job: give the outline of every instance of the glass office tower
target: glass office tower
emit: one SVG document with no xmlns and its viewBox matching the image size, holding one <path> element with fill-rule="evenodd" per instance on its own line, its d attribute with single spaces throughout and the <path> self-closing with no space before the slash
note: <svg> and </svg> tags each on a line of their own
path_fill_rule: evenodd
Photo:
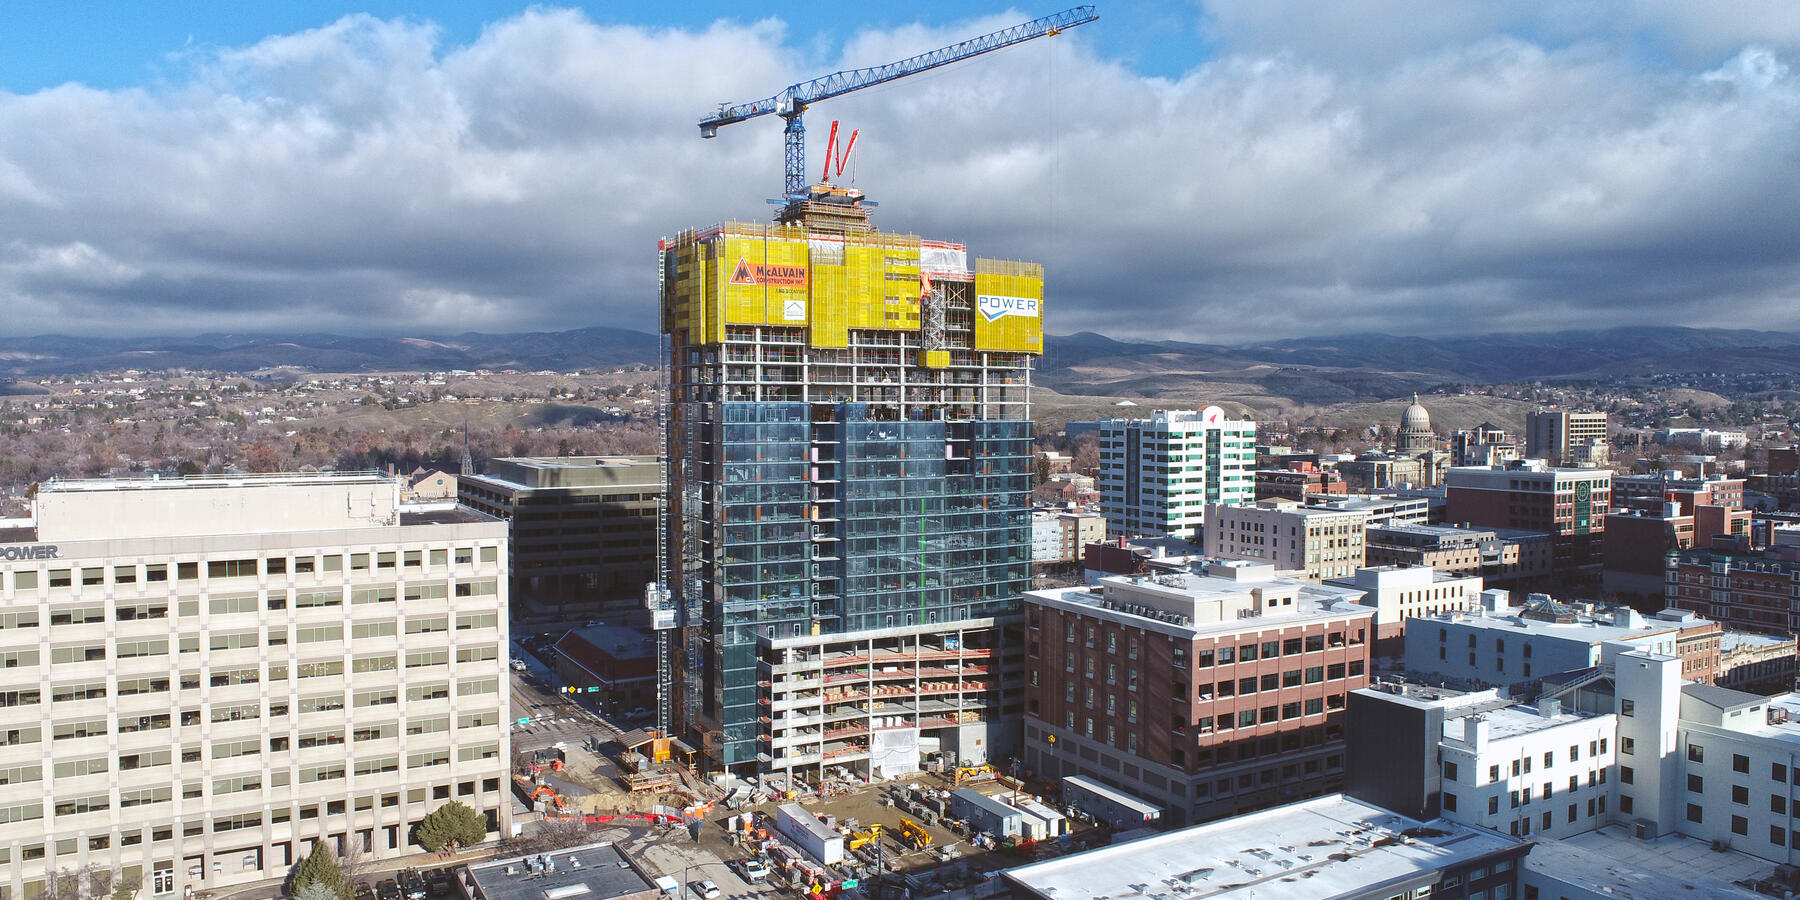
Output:
<svg viewBox="0 0 1800 900">
<path fill-rule="evenodd" d="M 1006 753 L 1020 711 L 1022 649 L 1008 639 L 1030 578 L 1030 365 L 1041 349 L 1042 268 L 1036 264 L 969 259 L 963 246 L 874 231 L 859 193 L 820 185 L 771 225 L 731 223 L 662 242 L 663 329 L 669 340 L 667 584 L 676 613 L 674 727 L 696 743 L 709 767 L 817 777 L 835 768 L 895 775 L 935 760 L 968 764 Z"/>
</svg>

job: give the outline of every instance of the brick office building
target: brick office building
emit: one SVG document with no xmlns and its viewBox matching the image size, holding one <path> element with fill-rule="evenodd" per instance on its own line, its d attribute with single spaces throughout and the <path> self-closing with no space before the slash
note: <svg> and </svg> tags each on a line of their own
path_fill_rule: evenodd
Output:
<svg viewBox="0 0 1800 900">
<path fill-rule="evenodd" d="M 1666 599 L 1669 604 L 1721 622 L 1728 628 L 1764 633 L 1785 634 L 1800 631 L 1800 611 L 1795 611 L 1795 603 L 1800 600 L 1800 527 L 1773 528 L 1771 544 L 1765 551 L 1752 550 L 1742 538 L 1720 538 L 1710 546 L 1679 551 L 1670 559 L 1665 582 Z"/>
<path fill-rule="evenodd" d="M 1167 808 L 1167 819 L 1178 824 L 1209 820 L 1338 790 L 1343 776 L 1343 716 L 1348 692 L 1365 686 L 1375 610 L 1357 603 L 1363 592 L 1279 577 L 1270 565 L 1214 561 L 1185 572 L 1152 576 L 1103 578 L 1098 586 L 1027 593 L 1027 670 L 1024 766 L 1043 779 L 1083 774 Z"/>
<path fill-rule="evenodd" d="M 1454 467 L 1446 477 L 1446 520 L 1476 526 L 1544 532 L 1551 535 L 1556 573 L 1565 575 L 1576 569 L 1597 569 L 1602 560 L 1606 514 L 1611 498 L 1611 472 L 1606 470 L 1551 467 L 1538 460 L 1527 460 L 1500 467 Z"/>
</svg>

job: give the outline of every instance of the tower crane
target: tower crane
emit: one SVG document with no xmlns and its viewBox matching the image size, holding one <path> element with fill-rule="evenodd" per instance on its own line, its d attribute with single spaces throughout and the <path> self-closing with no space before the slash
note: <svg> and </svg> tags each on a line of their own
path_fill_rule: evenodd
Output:
<svg viewBox="0 0 1800 900">
<path fill-rule="evenodd" d="M 1094 6 L 1080 6 L 881 66 L 846 70 L 790 85 L 771 98 L 737 105 L 721 104 L 718 110 L 698 121 L 702 138 L 714 138 L 720 127 L 773 113 L 785 120 L 785 165 L 784 200 L 791 201 L 804 197 L 807 190 L 803 114 L 814 103 L 960 61 L 1037 38 L 1055 35 L 1066 29 L 1097 20 Z"/>
</svg>

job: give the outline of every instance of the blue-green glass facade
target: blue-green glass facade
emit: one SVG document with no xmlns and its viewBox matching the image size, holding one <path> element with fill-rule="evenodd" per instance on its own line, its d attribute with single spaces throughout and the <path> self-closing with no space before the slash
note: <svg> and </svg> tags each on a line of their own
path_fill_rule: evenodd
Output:
<svg viewBox="0 0 1800 900">
<path fill-rule="evenodd" d="M 717 539 L 701 543 L 716 559 L 691 584 L 700 596 L 718 598 L 702 605 L 710 657 L 689 660 L 706 676 L 705 696 L 717 699 L 718 740 L 713 749 L 719 762 L 730 767 L 757 761 L 761 689 L 756 671 L 759 638 L 965 621 L 1013 614 L 1030 578 L 1030 422 L 871 419 L 869 404 L 844 403 L 827 406 L 774 402 L 719 403 L 712 523 L 694 520 L 690 526 Z"/>
</svg>

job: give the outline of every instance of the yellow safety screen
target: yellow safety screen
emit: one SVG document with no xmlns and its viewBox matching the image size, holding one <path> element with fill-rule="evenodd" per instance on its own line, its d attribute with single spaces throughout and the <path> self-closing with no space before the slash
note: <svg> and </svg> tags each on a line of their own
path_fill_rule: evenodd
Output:
<svg viewBox="0 0 1800 900">
<path fill-rule="evenodd" d="M 809 344 L 822 348 L 847 348 L 851 329 L 921 330 L 921 240 L 915 236 L 880 233 L 824 234 L 793 227 L 734 224 L 700 233 L 686 231 L 664 245 L 663 325 L 669 331 L 686 330 L 688 342 L 703 344 L 723 341 L 726 325 L 789 326 L 807 328 Z M 1043 267 L 1034 263 L 976 260 L 974 336 L 975 349 L 1042 353 Z M 920 353 L 920 365 L 939 367 L 949 364 L 947 352 Z"/>
<path fill-rule="evenodd" d="M 723 254 L 717 259 L 719 276 L 725 301 L 724 321 L 729 324 L 772 325 L 806 325 L 809 270 L 806 242 L 770 238 L 750 238 L 730 236 L 723 239 Z"/>
<path fill-rule="evenodd" d="M 975 285 L 974 346 L 978 350 L 1043 353 L 1043 268 L 1037 263 L 976 259 Z"/>
</svg>

